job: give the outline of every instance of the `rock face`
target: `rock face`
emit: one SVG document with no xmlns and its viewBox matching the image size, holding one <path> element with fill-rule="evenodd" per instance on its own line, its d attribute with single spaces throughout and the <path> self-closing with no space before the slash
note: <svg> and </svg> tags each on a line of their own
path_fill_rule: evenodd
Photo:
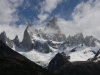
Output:
<svg viewBox="0 0 100 75">
<path fill-rule="evenodd" d="M 0 40 L 1 40 L 6 44 L 7 37 L 5 32 L 2 32 L 0 35 Z"/>
<path fill-rule="evenodd" d="M 20 42 L 18 37 L 17 34 L 13 40 L 14 44 L 17 46 L 21 45 L 20 44 Z"/>
<path fill-rule="evenodd" d="M 0 35 L 0 40 L 2 40 L 2 42 L 3 42 L 11 48 L 13 48 L 13 41 L 8 38 L 7 37 L 5 32 L 2 32 Z"/>
<path fill-rule="evenodd" d="M 47 53 L 52 52 L 52 51 L 49 47 L 48 43 L 46 42 L 42 43 L 38 41 L 35 41 L 34 39 L 34 49 L 35 49 L 40 52 Z"/>
<path fill-rule="evenodd" d="M 96 42 L 100 43 L 100 41 L 95 38 L 92 36 L 86 36 L 85 39 L 85 45 L 88 46 L 95 47 L 95 42 Z"/>
<path fill-rule="evenodd" d="M 100 48 L 97 52 L 97 54 L 96 52 L 94 57 L 89 59 L 89 61 L 93 61 L 97 62 L 100 61 Z"/>
<path fill-rule="evenodd" d="M 57 75 L 55 74 L 54 74 L 45 69 L 44 69 L 33 62 L 29 60 L 25 57 L 16 52 L 7 46 L 1 41 L 0 42 L 0 75 Z"/>
<path fill-rule="evenodd" d="M 55 17 L 51 19 L 46 25 L 44 30 L 40 30 L 33 28 L 31 24 L 28 24 L 27 28 L 25 29 L 22 43 L 21 43 L 23 47 L 29 51 L 33 49 L 33 48 L 41 52 L 47 52 L 45 53 L 51 52 L 51 48 L 50 50 L 48 43 L 44 43 L 44 44 L 39 41 L 37 41 L 37 39 L 41 39 L 49 41 L 52 40 L 52 41 L 61 42 L 66 40 L 66 36 L 63 34 L 62 34 L 60 29 L 58 25 L 57 24 L 57 18 Z M 53 33 L 46 33 L 49 29 L 50 31 L 48 32 L 53 31 Z"/>
<path fill-rule="evenodd" d="M 28 50 L 31 50 L 32 48 L 32 39 L 30 38 L 32 38 L 30 34 L 28 33 L 28 29 L 32 26 L 28 25 L 24 32 L 23 40 L 22 43 L 24 47 Z"/>
<path fill-rule="evenodd" d="M 86 46 L 91 47 L 95 47 L 95 42 L 96 42 L 100 43 L 100 41 L 95 38 L 92 36 L 88 36 L 84 37 L 82 33 L 79 33 L 73 36 L 69 36 L 68 35 L 67 40 L 71 45 L 75 45 L 84 44 Z"/>
<path fill-rule="evenodd" d="M 69 56 L 65 56 L 67 55 L 63 52 L 64 53 L 59 53 L 55 55 L 55 57 L 51 60 L 49 64 L 48 69 L 49 70 L 53 72 L 54 72 L 60 69 L 62 66 L 67 64 L 69 63 L 71 63 L 67 60 L 71 58 Z"/>
<path fill-rule="evenodd" d="M 47 40 L 58 41 L 56 42 L 61 42 L 66 40 L 66 36 L 63 34 L 47 34 L 43 33 L 41 34 L 42 38 L 43 38 Z"/>
</svg>

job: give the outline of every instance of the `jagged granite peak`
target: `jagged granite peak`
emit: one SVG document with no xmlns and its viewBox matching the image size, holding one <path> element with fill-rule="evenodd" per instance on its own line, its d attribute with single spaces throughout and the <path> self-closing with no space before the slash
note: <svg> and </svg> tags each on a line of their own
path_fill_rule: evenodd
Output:
<svg viewBox="0 0 100 75">
<path fill-rule="evenodd" d="M 95 47 L 95 42 L 96 42 L 100 43 L 100 40 L 99 40 L 92 36 L 86 36 L 85 39 L 85 43 L 88 47 L 89 46 Z"/>
<path fill-rule="evenodd" d="M 45 30 L 44 28 L 45 31 L 50 33 L 51 30 L 51 33 L 61 34 L 61 31 L 57 23 L 57 17 L 54 16 L 49 22 L 48 20 L 48 23 L 46 25 Z"/>
<path fill-rule="evenodd" d="M 6 36 L 6 32 L 4 30 L 0 35 L 0 40 L 11 48 L 13 48 L 13 44 L 12 40 L 11 40 Z"/>
<path fill-rule="evenodd" d="M 0 36 L 0 40 L 2 40 L 6 45 L 7 35 L 6 37 L 6 32 L 4 31 L 2 32 L 1 32 Z"/>
<path fill-rule="evenodd" d="M 83 44 L 85 40 L 84 41 L 84 37 L 82 33 L 79 33 L 74 36 L 75 38 L 76 41 L 77 39 L 77 43 L 80 44 L 80 42 Z"/>
<path fill-rule="evenodd" d="M 32 48 L 32 39 L 30 38 L 32 38 L 29 33 L 28 30 L 29 27 L 30 29 L 30 25 L 29 23 L 24 32 L 24 33 L 22 42 L 23 46 L 29 50 L 33 49 Z"/>
<path fill-rule="evenodd" d="M 94 43 L 96 42 L 100 43 L 100 41 L 94 37 L 92 36 L 88 36 L 84 37 L 82 33 L 79 33 L 73 36 L 69 36 L 67 37 L 67 41 L 68 41 L 73 44 L 75 45 L 84 44 L 86 46 L 90 46 L 88 47 L 92 46 L 90 47 L 95 47 L 96 44 Z"/>
<path fill-rule="evenodd" d="M 17 34 L 13 40 L 13 41 L 17 47 L 18 45 L 19 47 L 20 42 L 18 37 Z"/>
<path fill-rule="evenodd" d="M 69 62 L 70 56 L 65 56 L 67 55 L 63 52 L 61 53 L 58 52 L 55 56 L 50 62 L 48 68 L 48 70 L 52 71 L 53 72 L 54 72 L 62 67 L 62 66 L 67 64 L 71 62 Z"/>
</svg>

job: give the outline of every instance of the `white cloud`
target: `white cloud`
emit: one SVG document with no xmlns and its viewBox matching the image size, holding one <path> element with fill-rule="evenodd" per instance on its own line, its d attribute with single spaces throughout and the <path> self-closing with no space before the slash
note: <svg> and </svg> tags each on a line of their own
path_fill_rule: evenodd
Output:
<svg viewBox="0 0 100 75">
<path fill-rule="evenodd" d="M 8 38 L 9 36 L 10 39 L 14 39 L 17 34 L 18 36 L 20 41 L 22 41 L 25 28 L 26 28 L 26 25 L 18 25 L 20 26 L 12 25 L 14 26 L 6 25 L 1 25 L 0 28 L 0 32 L 5 31 Z"/>
<path fill-rule="evenodd" d="M 49 12 L 49 13 L 54 9 L 56 8 L 58 4 L 62 2 L 64 0 L 45 0 L 43 3 L 42 7 L 42 11 Z"/>
<path fill-rule="evenodd" d="M 19 35 L 20 41 L 22 38 L 23 32 L 25 28 L 25 26 L 24 25 L 20 25 L 18 28 L 16 25 L 9 25 L 11 24 L 15 24 L 15 22 L 19 20 L 19 17 L 17 13 L 18 12 L 17 7 L 21 5 L 23 1 L 24 0 L 0 0 L 0 34 L 2 31 L 6 31 L 8 37 L 12 39 L 16 36 L 14 35 Z"/>
<path fill-rule="evenodd" d="M 23 0 L 0 0 L 0 18 L 1 16 L 0 20 L 0 24 L 8 24 L 12 22 L 16 22 L 18 20 L 18 16 L 15 15 L 17 15 L 16 11 L 17 11 L 16 7 L 20 5 L 22 1 Z"/>
<path fill-rule="evenodd" d="M 81 3 L 76 6 L 73 13 L 72 12 L 72 16 L 73 20 L 67 20 L 67 21 L 61 18 L 60 17 L 58 23 L 62 30 L 62 32 L 66 33 L 67 37 L 69 35 L 73 35 L 77 33 L 81 32 L 86 35 L 92 35 L 98 38 L 100 38 L 100 33 L 99 35 L 100 31 L 100 0 L 88 0 L 86 3 L 84 2 Z"/>
<path fill-rule="evenodd" d="M 39 14 L 38 17 L 40 19 L 40 23 L 47 19 L 48 15 L 49 14 Z"/>
<path fill-rule="evenodd" d="M 57 7 L 57 5 L 64 1 L 64 0 L 44 0 L 42 3 L 40 3 L 40 6 L 41 6 L 41 11 L 40 11 L 40 14 L 38 15 L 38 17 L 40 19 L 40 22 L 42 22 L 45 21 L 48 18 L 51 12 Z M 44 17 L 43 16 L 44 16 Z M 43 18 L 42 17 L 43 17 Z"/>
</svg>

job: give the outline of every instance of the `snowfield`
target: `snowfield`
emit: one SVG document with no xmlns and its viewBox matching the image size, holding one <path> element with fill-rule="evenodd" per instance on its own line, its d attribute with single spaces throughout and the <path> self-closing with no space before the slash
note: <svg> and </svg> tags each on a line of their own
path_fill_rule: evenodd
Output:
<svg viewBox="0 0 100 75">
<path fill-rule="evenodd" d="M 55 55 L 57 52 L 56 51 L 48 53 L 44 53 L 38 52 L 37 51 L 33 49 L 32 51 L 28 52 L 18 52 L 23 55 L 32 61 L 33 61 L 39 65 L 43 66 L 44 67 L 48 66 L 48 65 L 50 61 Z"/>
<path fill-rule="evenodd" d="M 65 54 L 66 52 L 66 57 L 67 55 L 70 56 L 70 61 L 69 59 L 70 62 L 79 61 L 86 61 L 90 58 L 93 58 L 95 54 L 94 55 L 93 51 L 96 52 L 100 49 L 100 44 L 96 44 L 98 45 L 94 47 L 88 47 L 79 45 L 76 47 L 77 46 L 71 47 L 67 47 L 66 50 L 64 50 Z M 44 66 L 42 67 L 47 67 L 49 63 L 55 55 L 59 52 L 61 53 L 62 51 L 63 53 L 63 50 L 55 49 L 50 46 L 50 47 L 52 50 L 52 52 L 48 53 L 38 52 L 38 51 L 34 49 L 28 52 L 18 52 L 23 55 L 32 61 L 33 61 L 39 65 Z M 77 48 L 75 49 L 76 51 L 75 52 L 71 52 L 71 51 L 73 48 Z"/>
</svg>

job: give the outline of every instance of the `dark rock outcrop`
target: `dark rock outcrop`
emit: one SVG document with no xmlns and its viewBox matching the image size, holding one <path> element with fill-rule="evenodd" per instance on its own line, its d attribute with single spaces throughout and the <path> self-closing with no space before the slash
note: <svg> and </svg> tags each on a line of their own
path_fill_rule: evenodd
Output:
<svg viewBox="0 0 100 75">
<path fill-rule="evenodd" d="M 100 48 L 97 52 L 96 54 L 95 52 L 95 56 L 92 58 L 88 59 L 88 61 L 96 61 L 96 62 L 100 61 Z"/>
<path fill-rule="evenodd" d="M 68 75 L 66 74 L 71 75 L 100 75 L 100 62 L 92 62 L 82 61 L 78 61 L 80 62 L 75 62 L 64 65 L 58 70 L 55 72 L 60 73 L 62 73 L 62 75 Z"/>
<path fill-rule="evenodd" d="M 57 53 L 54 58 L 50 61 L 48 68 L 48 70 L 52 71 L 53 72 L 54 72 L 60 69 L 62 66 L 67 64 L 71 62 L 68 61 L 69 58 L 70 60 L 70 56 L 65 56 L 67 55 L 63 52 L 61 53 Z"/>
<path fill-rule="evenodd" d="M 5 32 L 3 31 L 0 35 L 0 41 L 1 39 L 3 43 L 4 42 L 6 44 L 7 37 Z"/>
</svg>

